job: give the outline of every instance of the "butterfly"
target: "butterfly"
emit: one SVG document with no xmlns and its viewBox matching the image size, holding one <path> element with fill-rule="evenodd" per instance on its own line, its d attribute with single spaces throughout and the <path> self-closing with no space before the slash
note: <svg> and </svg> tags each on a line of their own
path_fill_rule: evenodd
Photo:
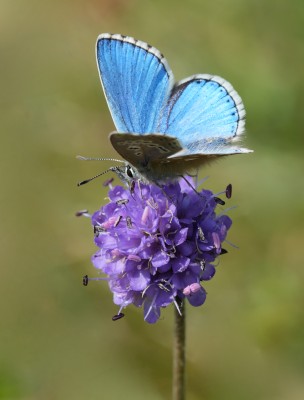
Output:
<svg viewBox="0 0 304 400">
<path fill-rule="evenodd" d="M 249 153 L 251 150 L 239 147 L 236 143 L 244 131 L 245 119 L 245 111 L 241 98 L 229 83 L 221 77 L 205 74 L 194 75 L 175 83 L 172 71 L 163 55 L 155 48 L 144 42 L 123 35 L 104 33 L 98 37 L 96 47 L 97 64 L 103 89 L 116 129 L 109 137 L 111 144 L 126 162 L 127 170 L 117 169 L 121 176 L 126 175 L 152 182 L 159 182 L 173 179 L 220 157 L 235 154 Z"/>
</svg>

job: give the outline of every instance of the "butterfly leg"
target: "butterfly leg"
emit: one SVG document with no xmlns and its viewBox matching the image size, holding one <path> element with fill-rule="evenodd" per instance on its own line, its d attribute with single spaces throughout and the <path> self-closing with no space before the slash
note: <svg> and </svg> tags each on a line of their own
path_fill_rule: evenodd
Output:
<svg viewBox="0 0 304 400">
<path fill-rule="evenodd" d="M 184 175 L 181 175 L 181 178 L 183 178 L 189 186 L 189 187 L 193 189 L 196 194 L 201 197 L 203 196 L 196 190 L 196 189 L 189 181 Z M 198 176 L 196 175 L 195 175 L 196 177 Z"/>
</svg>

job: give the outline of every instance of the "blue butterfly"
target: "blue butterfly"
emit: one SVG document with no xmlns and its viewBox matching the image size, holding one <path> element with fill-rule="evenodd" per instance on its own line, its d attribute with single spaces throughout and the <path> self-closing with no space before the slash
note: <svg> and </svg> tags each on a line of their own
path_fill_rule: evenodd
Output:
<svg viewBox="0 0 304 400">
<path fill-rule="evenodd" d="M 175 83 L 173 75 L 167 61 L 157 49 L 141 41 L 122 35 L 105 33 L 98 36 L 96 50 L 97 63 L 104 92 L 117 132 L 110 133 L 110 140 L 114 148 L 133 168 L 132 174 L 148 181 L 157 182 L 175 178 L 201 166 L 221 156 L 251 152 L 251 150 L 239 147 L 235 143 L 244 131 L 245 110 L 241 98 L 229 83 L 220 77 L 206 74 L 197 74 Z"/>
</svg>

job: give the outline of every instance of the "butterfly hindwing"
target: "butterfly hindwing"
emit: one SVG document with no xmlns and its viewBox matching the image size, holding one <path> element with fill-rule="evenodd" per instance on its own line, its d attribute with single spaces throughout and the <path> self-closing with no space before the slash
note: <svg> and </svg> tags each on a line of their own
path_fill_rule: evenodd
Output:
<svg viewBox="0 0 304 400">
<path fill-rule="evenodd" d="M 135 132 L 142 134 L 149 132 L 155 132 L 161 110 L 169 95 L 173 82 L 173 75 L 165 59 L 159 51 L 145 43 L 132 38 L 120 35 L 102 34 L 97 38 L 96 52 L 97 62 L 101 80 L 105 95 L 116 127 L 119 132 Z"/>
<path fill-rule="evenodd" d="M 202 153 L 206 148 L 207 142 L 218 139 L 223 140 L 226 144 L 244 131 L 244 119 L 245 113 L 242 101 L 239 96 L 229 83 L 222 78 L 209 75 L 196 75 L 182 81 L 175 85 L 167 102 L 165 107 L 162 112 L 159 125 L 159 130 L 177 137 L 182 145 L 193 153 Z"/>
</svg>

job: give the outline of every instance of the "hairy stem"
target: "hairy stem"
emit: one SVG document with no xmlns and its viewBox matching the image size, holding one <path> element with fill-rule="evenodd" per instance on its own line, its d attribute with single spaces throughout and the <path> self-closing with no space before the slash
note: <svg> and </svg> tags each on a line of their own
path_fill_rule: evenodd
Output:
<svg viewBox="0 0 304 400">
<path fill-rule="evenodd" d="M 180 308 L 182 315 L 181 317 L 176 307 L 175 309 L 174 324 L 173 352 L 173 376 L 172 399 L 175 400 L 185 400 L 185 306 L 184 301 L 180 301 L 178 304 Z"/>
</svg>

